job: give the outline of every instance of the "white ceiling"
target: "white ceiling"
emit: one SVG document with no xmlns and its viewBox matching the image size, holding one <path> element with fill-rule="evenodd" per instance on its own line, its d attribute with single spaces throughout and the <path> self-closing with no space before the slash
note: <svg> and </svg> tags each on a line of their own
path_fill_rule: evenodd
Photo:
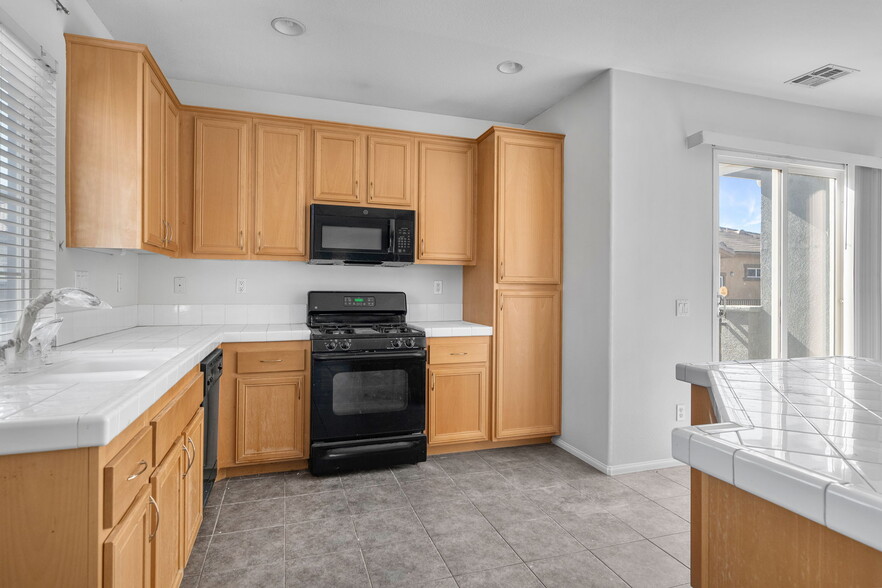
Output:
<svg viewBox="0 0 882 588">
<path fill-rule="evenodd" d="M 882 116 L 882 3 L 878 0 L 261 0 L 87 0 L 117 40 L 147 43 L 167 77 L 375 105 L 515 123 L 525 123 L 604 69 L 614 68 L 777 98 Z M 783 81 L 828 62 L 862 71 L 816 89 L 786 86 Z M 307 25 L 306 35 L 286 38 L 269 28 L 272 17 L 291 16 Z M 525 64 L 521 74 L 504 76 L 495 70 L 496 63 L 511 59 Z"/>
</svg>

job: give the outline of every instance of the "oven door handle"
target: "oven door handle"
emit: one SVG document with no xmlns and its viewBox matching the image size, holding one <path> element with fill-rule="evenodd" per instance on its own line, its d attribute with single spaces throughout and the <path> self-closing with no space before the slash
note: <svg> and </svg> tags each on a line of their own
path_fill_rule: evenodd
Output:
<svg viewBox="0 0 882 588">
<path fill-rule="evenodd" d="M 425 349 L 416 351 L 400 352 L 370 352 L 360 353 L 356 352 L 322 353 L 313 353 L 311 358 L 315 361 L 324 361 L 345 359 L 348 360 L 365 360 L 388 359 L 425 359 L 426 355 Z"/>
</svg>

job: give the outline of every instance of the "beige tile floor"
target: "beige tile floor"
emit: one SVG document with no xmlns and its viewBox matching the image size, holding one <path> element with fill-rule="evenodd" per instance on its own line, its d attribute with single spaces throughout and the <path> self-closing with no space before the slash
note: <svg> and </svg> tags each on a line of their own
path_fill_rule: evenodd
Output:
<svg viewBox="0 0 882 588">
<path fill-rule="evenodd" d="M 473 588 L 670 587 L 689 586 L 689 469 L 682 467 L 608 477 L 554 446 L 542 445 L 437 456 L 417 465 L 319 478 L 300 471 L 221 481 L 213 493 L 182 586 L 204 588 L 225 586 L 338 588 L 357 587 Z"/>
</svg>

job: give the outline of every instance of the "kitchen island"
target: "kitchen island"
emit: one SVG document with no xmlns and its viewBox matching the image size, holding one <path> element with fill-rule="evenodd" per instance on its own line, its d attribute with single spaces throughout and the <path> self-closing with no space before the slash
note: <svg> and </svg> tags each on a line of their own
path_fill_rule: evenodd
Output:
<svg viewBox="0 0 882 588">
<path fill-rule="evenodd" d="M 833 357 L 677 366 L 677 379 L 692 384 L 692 426 L 673 430 L 673 456 L 692 467 L 692 587 L 727 586 L 882 586 L 882 364 L 861 358 Z"/>
</svg>

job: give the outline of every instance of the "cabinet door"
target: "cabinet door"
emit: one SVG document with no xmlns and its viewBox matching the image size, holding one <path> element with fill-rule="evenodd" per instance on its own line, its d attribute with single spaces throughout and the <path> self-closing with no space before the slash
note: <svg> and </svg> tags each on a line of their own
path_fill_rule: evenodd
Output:
<svg viewBox="0 0 882 588">
<path fill-rule="evenodd" d="M 389 135 L 372 134 L 368 136 L 367 161 L 368 185 L 367 202 L 372 205 L 393 206 L 397 208 L 413 209 L 413 182 L 412 178 L 413 160 L 413 140 L 408 137 Z"/>
<path fill-rule="evenodd" d="M 184 562 L 183 557 L 182 517 L 183 505 L 181 471 L 182 473 L 184 439 L 180 436 L 173 444 L 150 478 L 152 496 L 156 503 L 159 520 L 154 522 L 155 527 L 151 543 L 152 547 L 153 587 L 158 588 L 177 586 L 183 575 Z"/>
<path fill-rule="evenodd" d="M 255 163 L 255 236 L 254 251 L 256 255 L 283 256 L 307 260 L 306 243 L 307 209 L 306 204 L 306 126 L 291 124 L 274 124 L 259 122 L 255 125 L 256 158 Z"/>
<path fill-rule="evenodd" d="M 305 377 L 301 375 L 284 376 L 258 376 L 237 379 L 236 458 L 236 463 L 249 463 L 291 460 L 305 457 L 305 428 L 304 393 Z"/>
<path fill-rule="evenodd" d="M 246 218 L 249 200 L 248 185 L 248 140 L 250 119 L 214 118 L 198 115 L 195 119 L 195 186 L 193 240 L 194 253 L 233 255 L 246 255 Z"/>
<path fill-rule="evenodd" d="M 183 526 L 182 542 L 183 550 L 183 560 L 186 561 L 194 545 L 203 516 L 203 475 L 204 453 L 204 409 L 200 408 L 183 432 L 183 442 L 189 450 L 184 461 L 182 474 Z"/>
<path fill-rule="evenodd" d="M 427 431 L 429 445 L 489 440 L 489 429 L 488 425 L 489 405 L 487 374 L 487 367 L 483 364 L 461 365 L 429 366 L 428 417 Z"/>
<path fill-rule="evenodd" d="M 476 211 L 475 186 L 476 144 L 472 141 L 421 141 L 419 148 L 419 205 L 418 209 L 419 235 L 418 259 L 432 263 L 439 262 L 474 263 L 474 251 Z"/>
<path fill-rule="evenodd" d="M 562 190 L 562 145 L 560 140 L 543 138 L 501 135 L 498 139 L 498 201 L 498 249 L 499 255 L 498 282 L 505 283 L 559 284 L 561 280 Z"/>
<path fill-rule="evenodd" d="M 164 146 L 163 141 L 165 101 L 165 91 L 159 79 L 146 61 L 143 65 L 143 165 L 142 237 L 144 244 L 161 248 L 165 247 L 166 228 L 164 221 L 163 195 L 164 191 Z"/>
<path fill-rule="evenodd" d="M 315 202 L 336 203 L 358 203 L 362 201 L 360 181 L 362 172 L 362 151 L 363 133 L 334 129 L 313 128 L 313 141 L 314 186 L 312 198 Z"/>
<path fill-rule="evenodd" d="M 151 541 L 150 536 L 156 517 L 151 516 L 150 485 L 146 483 L 136 497 L 131 507 L 107 538 L 103 545 L 103 588 L 151 588 Z"/>
<path fill-rule="evenodd" d="M 495 413 L 495 438 L 502 439 L 556 435 L 560 433 L 561 305 L 560 292 L 551 290 L 543 291 L 503 290 L 498 292 L 497 319 L 494 337 L 496 346 Z"/>
<path fill-rule="evenodd" d="M 178 252 L 179 235 L 178 230 L 179 180 L 179 112 L 171 97 L 166 94 L 164 109 L 164 160 L 165 164 L 164 173 L 164 189 L 163 216 L 166 228 L 165 239 L 165 249 L 172 252 Z"/>
</svg>

